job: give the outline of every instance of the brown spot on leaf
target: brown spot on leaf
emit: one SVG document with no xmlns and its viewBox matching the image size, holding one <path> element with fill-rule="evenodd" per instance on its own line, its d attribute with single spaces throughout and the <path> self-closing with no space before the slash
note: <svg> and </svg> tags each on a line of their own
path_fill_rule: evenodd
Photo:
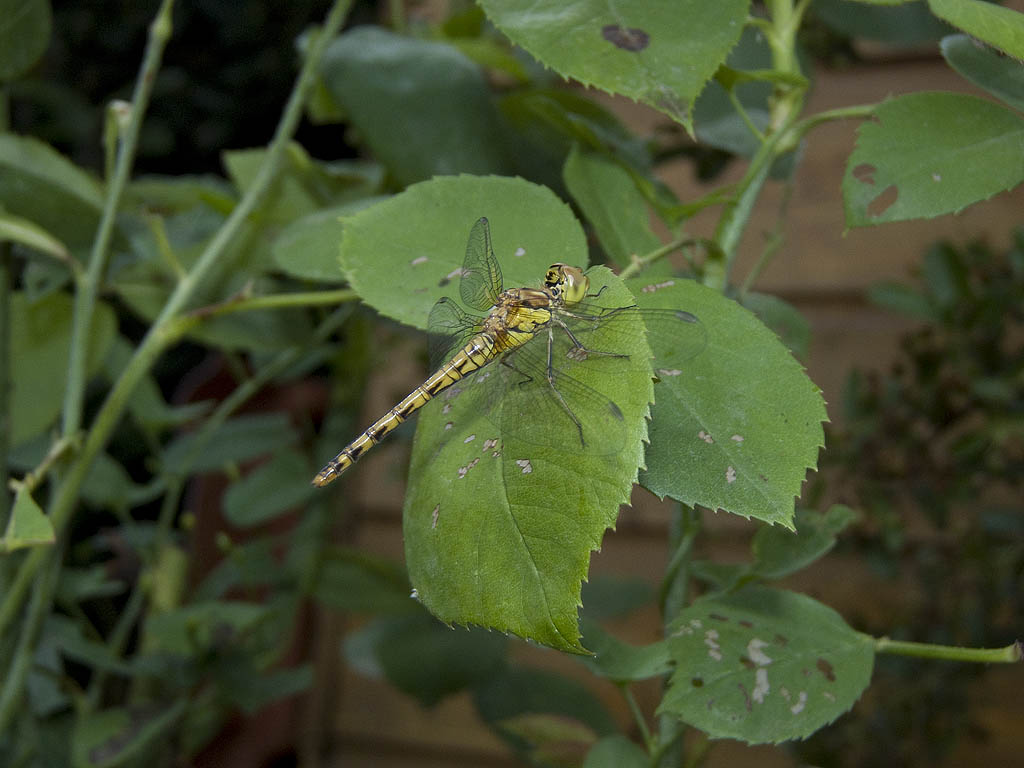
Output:
<svg viewBox="0 0 1024 768">
<path fill-rule="evenodd" d="M 894 185 L 890 185 L 871 201 L 867 207 L 867 214 L 872 217 L 876 217 L 880 216 L 896 202 L 898 198 L 898 188 Z"/>
<path fill-rule="evenodd" d="M 816 663 L 817 668 L 829 682 L 835 682 L 836 678 L 832 665 L 826 660 L 822 658 L 819 658 Z"/>
<path fill-rule="evenodd" d="M 773 638 L 773 642 L 781 646 L 786 646 L 788 643 L 788 638 L 780 634 L 776 634 Z"/>
<path fill-rule="evenodd" d="M 700 677 L 695 677 L 691 679 L 691 683 L 693 687 L 698 688 L 702 687 L 704 685 L 704 681 Z"/>
<path fill-rule="evenodd" d="M 742 626 L 746 628 L 753 628 L 753 623 L 747 620 L 739 620 L 738 623 Z"/>
<path fill-rule="evenodd" d="M 602 36 L 616 47 L 633 52 L 644 50 L 648 45 L 650 40 L 649 36 L 644 30 L 637 28 L 625 28 L 619 25 L 612 24 L 602 27 Z"/>
<path fill-rule="evenodd" d="M 748 669 L 752 669 L 756 668 L 756 664 L 752 660 L 745 656 L 740 656 L 740 662 L 744 667 Z"/>
<path fill-rule="evenodd" d="M 709 618 L 713 620 L 724 622 L 728 622 L 729 618 L 723 615 L 713 613 L 709 614 Z"/>
<path fill-rule="evenodd" d="M 859 181 L 866 184 L 875 184 L 874 175 L 876 171 L 876 167 L 870 164 L 860 164 L 855 167 L 852 172 L 853 177 Z"/>
<path fill-rule="evenodd" d="M 745 701 L 745 707 L 747 711 L 752 711 L 752 703 L 751 698 L 745 686 L 741 683 L 737 685 L 744 697 Z"/>
</svg>

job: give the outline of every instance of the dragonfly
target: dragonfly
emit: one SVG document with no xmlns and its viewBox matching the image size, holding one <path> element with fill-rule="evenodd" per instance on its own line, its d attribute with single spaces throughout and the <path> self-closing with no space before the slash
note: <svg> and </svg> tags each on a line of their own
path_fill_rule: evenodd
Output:
<svg viewBox="0 0 1024 768">
<path fill-rule="evenodd" d="M 328 462 L 312 480 L 320 488 L 334 481 L 374 446 L 442 392 L 457 393 L 463 380 L 490 387 L 484 409 L 503 413 L 499 420 L 503 433 L 517 435 L 528 441 L 545 442 L 553 433 L 562 445 L 569 434 L 580 450 L 614 453 L 625 430 L 623 413 L 610 398 L 572 375 L 581 366 L 595 366 L 611 376 L 630 364 L 629 355 L 621 352 L 637 334 L 655 334 L 677 352 L 673 360 L 687 360 L 702 349 L 707 336 L 698 318 L 684 310 L 640 308 L 636 306 L 601 306 L 603 287 L 591 293 L 591 279 L 581 268 L 558 262 L 548 267 L 541 286 L 504 289 L 501 269 L 493 250 L 488 219 L 484 216 L 472 226 L 460 278 L 459 292 L 463 305 L 482 314 L 467 313 L 452 299 L 444 296 L 433 306 L 428 321 L 432 374 Z M 540 431 L 533 426 L 539 419 L 565 428 Z M 495 363 L 506 375 L 491 377 Z M 678 375 L 681 371 L 661 369 L 664 374 Z"/>
</svg>

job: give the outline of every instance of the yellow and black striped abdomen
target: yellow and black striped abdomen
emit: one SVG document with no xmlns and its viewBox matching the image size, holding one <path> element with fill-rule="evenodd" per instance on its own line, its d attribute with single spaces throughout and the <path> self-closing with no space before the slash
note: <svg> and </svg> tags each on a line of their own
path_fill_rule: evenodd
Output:
<svg viewBox="0 0 1024 768">
<path fill-rule="evenodd" d="M 448 362 L 441 367 L 393 408 L 348 445 L 317 474 L 313 481 L 314 485 L 322 487 L 331 482 L 351 466 L 367 451 L 382 440 L 392 431 L 433 398 L 466 376 L 494 360 L 511 347 L 488 333 L 480 333 L 475 336 Z"/>
</svg>

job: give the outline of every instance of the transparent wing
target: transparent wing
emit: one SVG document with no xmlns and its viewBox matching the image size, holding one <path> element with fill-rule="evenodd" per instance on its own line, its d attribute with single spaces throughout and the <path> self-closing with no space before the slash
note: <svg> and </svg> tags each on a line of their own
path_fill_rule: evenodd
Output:
<svg viewBox="0 0 1024 768">
<path fill-rule="evenodd" d="M 488 388 L 480 400 L 484 415 L 499 428 L 501 437 L 514 437 L 528 444 L 573 450 L 596 455 L 607 455 L 617 453 L 625 442 L 626 428 L 622 412 L 614 402 L 596 389 L 557 369 L 553 371 L 553 382 L 549 383 L 547 375 L 547 338 L 544 334 L 499 362 L 495 362 L 474 374 L 466 386 Z"/>
<path fill-rule="evenodd" d="M 484 318 L 470 314 L 461 309 L 456 302 L 447 297 L 443 297 L 433 306 L 428 319 L 428 338 L 430 367 L 433 372 L 453 357 L 455 353 L 465 345 L 473 335 L 477 333 L 483 322 Z"/>
<path fill-rule="evenodd" d="M 474 225 L 469 236 L 460 285 L 460 293 L 462 301 L 468 308 L 485 311 L 495 305 L 503 286 L 501 270 L 492 248 L 488 220 L 483 216 Z"/>
</svg>

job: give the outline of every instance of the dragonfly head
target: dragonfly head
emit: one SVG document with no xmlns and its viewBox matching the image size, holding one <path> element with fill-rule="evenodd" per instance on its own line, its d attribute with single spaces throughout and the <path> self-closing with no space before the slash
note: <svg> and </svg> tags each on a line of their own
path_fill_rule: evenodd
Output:
<svg viewBox="0 0 1024 768">
<path fill-rule="evenodd" d="M 580 268 L 571 266 L 561 263 L 557 263 L 550 266 L 545 276 L 545 287 L 551 296 L 559 299 L 566 304 L 576 304 L 586 296 L 589 289 L 589 279 Z"/>
</svg>

